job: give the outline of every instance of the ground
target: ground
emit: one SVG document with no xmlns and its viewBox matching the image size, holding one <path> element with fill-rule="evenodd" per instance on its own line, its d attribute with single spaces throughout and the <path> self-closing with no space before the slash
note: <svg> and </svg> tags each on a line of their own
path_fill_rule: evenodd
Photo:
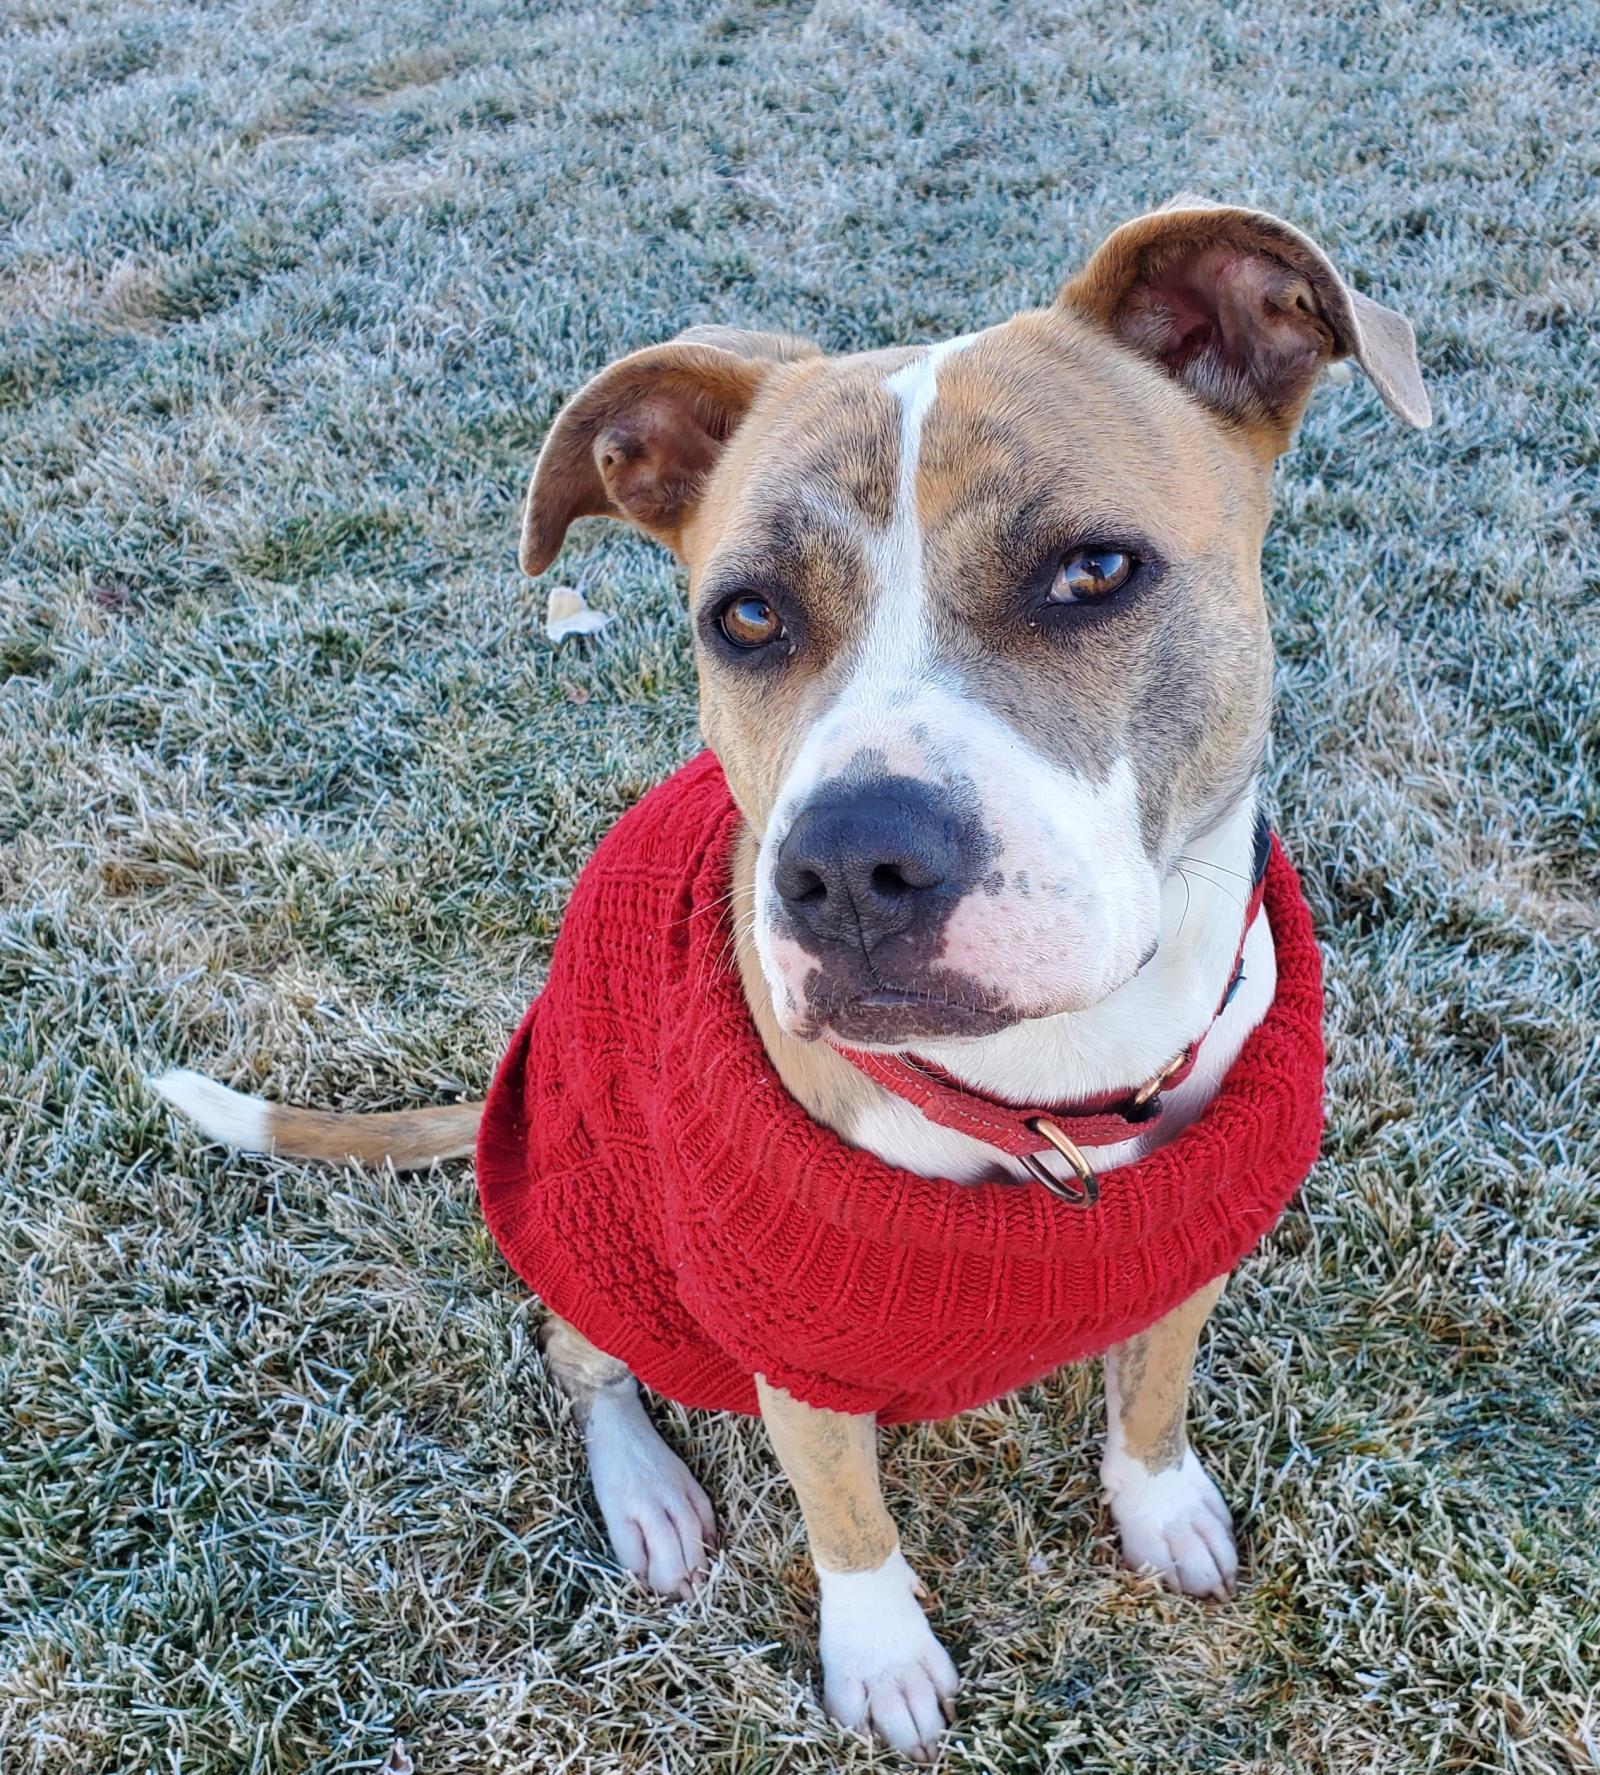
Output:
<svg viewBox="0 0 1600 1775">
<path fill-rule="evenodd" d="M 606 824 L 698 743 L 678 572 L 643 542 L 581 526 L 556 573 L 619 618 L 602 637 L 552 647 L 513 560 L 519 491 L 555 406 L 606 359 L 701 319 L 785 327 L 841 348 L 951 335 L 1044 299 L 1112 224 L 1185 188 L 1277 209 L 1321 240 L 1353 281 L 1414 318 L 1439 423 L 1418 435 L 1389 420 L 1366 384 L 1322 388 L 1283 468 L 1266 569 L 1282 664 L 1270 793 L 1327 946 L 1332 1090 L 1325 1156 L 1286 1220 L 1236 1277 L 1202 1347 L 1195 1435 L 1242 1524 L 1246 1582 L 1226 1607 L 1165 1598 L 1119 1568 L 1096 1481 L 1097 1378 L 1079 1371 L 955 1422 L 886 1437 L 886 1488 L 967 1683 L 949 1771 L 1599 1769 L 1600 1523 L 1595 1047 L 1600 995 L 1594 366 L 1600 167 L 1593 7 L 1045 5 L 580 6 L 12 1 L 0 56 L 0 1254 L 0 1768 L 31 1772 L 565 1771 L 890 1769 L 895 1759 L 836 1734 L 815 1705 L 814 1591 L 793 1506 L 757 1427 L 662 1409 L 661 1422 L 715 1496 L 728 1536 L 709 1589 L 691 1605 L 662 1606 L 616 1572 L 532 1341 L 536 1311 L 485 1238 L 466 1165 L 407 1180 L 227 1156 L 178 1126 L 140 1080 L 169 1063 L 312 1105 L 411 1106 L 478 1091 L 541 976 L 574 873 Z"/>
</svg>

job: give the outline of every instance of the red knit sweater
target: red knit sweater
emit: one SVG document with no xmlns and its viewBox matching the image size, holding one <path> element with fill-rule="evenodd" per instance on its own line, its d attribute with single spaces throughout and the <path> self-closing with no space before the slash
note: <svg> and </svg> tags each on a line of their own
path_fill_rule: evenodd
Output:
<svg viewBox="0 0 1600 1775">
<path fill-rule="evenodd" d="M 1141 1331 L 1245 1255 L 1271 1227 L 1314 1161 L 1322 1125 L 1321 975 L 1318 952 L 1293 868 L 1274 844 L 1264 899 L 1278 954 L 1276 999 L 1201 1118 L 1145 1160 L 1103 1174 L 1096 1207 L 1073 1208 L 1036 1184 L 928 1181 L 847 1146 L 788 1095 L 763 1051 L 730 959 L 725 901 L 738 818 L 716 759 L 704 752 L 629 812 L 603 841 L 574 890 L 545 989 L 522 1022 L 495 1077 L 476 1154 L 483 1212 L 506 1258 L 546 1303 L 655 1390 L 689 1405 L 754 1412 L 756 1372 L 812 1405 L 894 1421 L 945 1417 L 1001 1395 Z"/>
</svg>

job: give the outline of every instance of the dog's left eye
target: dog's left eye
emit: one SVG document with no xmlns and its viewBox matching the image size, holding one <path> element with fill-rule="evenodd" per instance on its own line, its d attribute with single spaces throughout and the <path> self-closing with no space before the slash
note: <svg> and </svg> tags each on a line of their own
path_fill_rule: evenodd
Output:
<svg viewBox="0 0 1600 1775">
<path fill-rule="evenodd" d="M 748 594 L 732 600 L 718 616 L 718 627 L 725 638 L 736 647 L 747 650 L 761 648 L 781 638 L 785 632 L 783 622 L 771 605 L 758 595 Z"/>
<path fill-rule="evenodd" d="M 1132 575 L 1136 562 L 1127 551 L 1108 548 L 1090 548 L 1077 551 L 1063 561 L 1057 572 L 1048 595 L 1049 602 L 1056 604 L 1089 603 L 1105 598 L 1122 587 Z"/>
</svg>

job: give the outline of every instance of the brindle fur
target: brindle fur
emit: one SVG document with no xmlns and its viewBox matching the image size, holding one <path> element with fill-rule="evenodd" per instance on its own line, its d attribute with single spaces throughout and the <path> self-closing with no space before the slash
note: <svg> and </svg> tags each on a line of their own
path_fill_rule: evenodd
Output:
<svg viewBox="0 0 1600 1775">
<path fill-rule="evenodd" d="M 578 1428 L 587 1429 L 597 1398 L 605 1392 L 637 1392 L 637 1383 L 625 1363 L 599 1350 L 571 1324 L 553 1313 L 545 1314 L 540 1329 L 540 1345 L 547 1371 L 570 1403 Z"/>
<path fill-rule="evenodd" d="M 800 1504 L 814 1561 L 824 1572 L 845 1573 L 876 1570 L 899 1544 L 896 1528 L 883 1503 L 878 1475 L 875 1418 L 812 1408 L 757 1375 L 756 1384 L 762 1417 L 775 1451 Z"/>
<path fill-rule="evenodd" d="M 1112 1348 L 1106 1358 L 1126 1451 L 1153 1473 L 1180 1465 L 1187 1447 L 1186 1422 L 1187 1399 L 1199 1335 L 1225 1284 L 1220 1277 L 1143 1333 Z"/>
</svg>

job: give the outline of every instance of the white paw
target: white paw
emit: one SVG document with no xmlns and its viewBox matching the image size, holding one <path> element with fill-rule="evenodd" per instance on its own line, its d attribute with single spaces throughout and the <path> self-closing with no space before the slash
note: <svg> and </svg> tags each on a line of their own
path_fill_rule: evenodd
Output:
<svg viewBox="0 0 1600 1775">
<path fill-rule="evenodd" d="M 596 1396 L 585 1431 L 593 1488 L 617 1561 L 633 1574 L 663 1596 L 689 1597 L 709 1570 L 709 1553 L 715 1542 L 715 1522 L 710 1502 L 683 1462 L 670 1450 L 650 1422 L 635 1390 L 603 1389 Z"/>
<path fill-rule="evenodd" d="M 932 1632 L 916 1599 L 921 1587 L 898 1548 L 874 1571 L 842 1574 L 818 1570 L 821 1595 L 820 1645 L 826 1712 L 845 1728 L 872 1734 L 915 1761 L 930 1761 L 946 1725 L 953 1716 L 958 1677 L 949 1657 Z"/>
<path fill-rule="evenodd" d="M 1101 1471 L 1127 1565 L 1136 1569 L 1152 1568 L 1168 1587 L 1191 1596 L 1225 1600 L 1236 1591 L 1238 1562 L 1230 1514 L 1224 1500 L 1191 1448 L 1187 1450 L 1181 1464 L 1153 1473 L 1129 1454 L 1107 1451 Z"/>
</svg>

